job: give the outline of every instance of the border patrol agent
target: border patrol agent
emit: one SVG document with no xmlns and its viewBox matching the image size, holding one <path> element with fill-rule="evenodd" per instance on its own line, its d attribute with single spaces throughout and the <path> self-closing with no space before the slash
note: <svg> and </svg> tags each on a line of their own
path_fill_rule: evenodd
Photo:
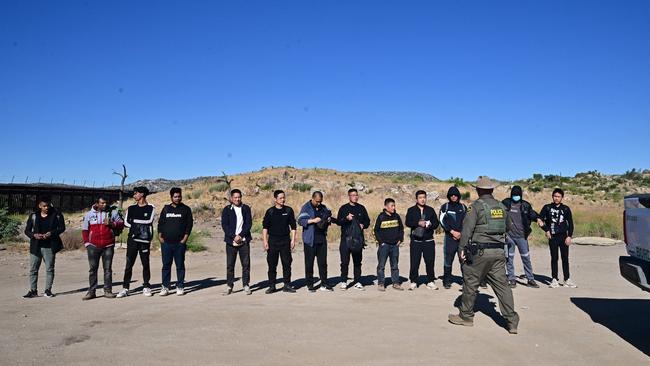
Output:
<svg viewBox="0 0 650 366">
<path fill-rule="evenodd" d="M 487 177 L 479 177 L 476 187 L 479 197 L 469 208 L 463 226 L 458 252 L 459 257 L 463 265 L 463 286 L 459 315 L 449 314 L 449 322 L 456 325 L 473 326 L 474 306 L 480 282 L 487 279 L 498 299 L 501 312 L 506 321 L 509 333 L 516 335 L 519 317 L 514 308 L 514 301 L 512 291 L 508 284 L 505 269 L 506 261 L 505 242 L 506 224 L 506 209 L 503 204 L 495 199 L 491 194 L 497 185 Z"/>
</svg>

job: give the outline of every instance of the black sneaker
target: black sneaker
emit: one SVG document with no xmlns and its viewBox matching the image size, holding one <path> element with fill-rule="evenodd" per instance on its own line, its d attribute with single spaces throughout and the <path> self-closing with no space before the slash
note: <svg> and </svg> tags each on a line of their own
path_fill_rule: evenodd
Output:
<svg viewBox="0 0 650 366">
<path fill-rule="evenodd" d="M 26 294 L 22 296 L 22 297 L 26 299 L 29 298 L 33 298 L 38 297 L 38 295 L 37 290 L 31 290 Z"/>
<path fill-rule="evenodd" d="M 532 280 L 528 280 L 527 285 L 529 287 L 535 288 L 539 288 L 540 286 L 535 282 L 537 281 L 530 279 Z"/>
<path fill-rule="evenodd" d="M 314 286 L 312 285 L 308 285 L 307 288 L 308 291 L 311 292 L 316 292 L 316 290 Z"/>
<path fill-rule="evenodd" d="M 516 281 L 512 280 L 511 280 L 507 282 L 509 283 L 508 284 L 511 289 L 512 289 L 516 288 L 517 284 Z"/>
<path fill-rule="evenodd" d="M 51 291 L 50 289 L 46 289 L 44 293 L 44 296 L 48 298 L 51 298 L 55 296 Z"/>
<path fill-rule="evenodd" d="M 449 282 L 443 282 L 443 287 L 446 289 L 450 289 L 451 287 L 451 283 Z"/>
<path fill-rule="evenodd" d="M 272 294 L 276 292 L 277 291 L 275 286 L 271 286 L 265 290 L 265 294 Z"/>
<path fill-rule="evenodd" d="M 282 291 L 285 292 L 290 293 L 294 293 L 297 291 L 292 286 L 287 284 L 287 285 L 284 286 Z"/>
</svg>

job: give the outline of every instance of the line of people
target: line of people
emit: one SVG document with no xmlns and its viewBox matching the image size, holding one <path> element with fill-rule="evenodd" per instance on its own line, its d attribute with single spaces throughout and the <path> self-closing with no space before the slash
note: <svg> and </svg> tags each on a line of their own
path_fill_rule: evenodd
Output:
<svg viewBox="0 0 650 366">
<path fill-rule="evenodd" d="M 363 251 L 366 246 L 364 231 L 370 228 L 371 220 L 365 207 L 359 203 L 359 192 L 352 188 L 348 192 L 348 202 L 340 207 L 336 216 L 323 203 L 323 192 L 315 191 L 296 216 L 293 209 L 285 204 L 286 193 L 277 189 L 273 194 L 275 202 L 264 214 L 262 236 L 268 267 L 268 294 L 276 292 L 277 265 L 282 264 L 283 292 L 296 292 L 291 283 L 292 252 L 296 244 L 297 227 L 301 226 L 307 291 L 333 291 L 333 286 L 328 282 L 327 239 L 329 226 L 340 225 L 340 289 L 365 289 L 361 282 Z M 454 185 L 447 193 L 448 202 L 442 205 L 437 213 L 427 202 L 427 192 L 420 190 L 415 193 L 415 205 L 408 208 L 404 222 L 396 211 L 395 200 L 386 198 L 383 210 L 376 219 L 372 230 L 377 242 L 377 287 L 381 292 L 386 290 L 385 265 L 389 262 L 391 287 L 399 291 L 403 290 L 399 274 L 399 249 L 404 241 L 405 228 L 409 228 L 410 291 L 421 285 L 433 290 L 438 290 L 434 271 L 435 255 L 434 233 L 440 225 L 444 231 L 442 286 L 447 289 L 451 287 L 453 262 L 462 250 L 461 242 L 473 239 L 465 233 L 465 221 L 471 211 L 461 200 L 460 191 Z M 129 295 L 133 267 L 139 255 L 143 270 L 143 295 L 151 296 L 150 254 L 156 208 L 145 200 L 150 191 L 145 187 L 135 187 L 133 197 L 136 203 L 128 207 L 124 216 L 103 197 L 99 197 L 91 209 L 84 215 L 82 230 L 89 266 L 89 288 L 83 299 L 87 301 L 96 297 L 100 261 L 104 272 L 104 296 L 121 298 Z M 527 239 L 532 231 L 531 224 L 536 223 L 544 230 L 549 242 L 552 272 L 550 287 L 560 287 L 557 262 L 561 256 L 565 287 L 576 287 L 569 274 L 569 248 L 573 231 L 573 221 L 570 208 L 562 203 L 564 192 L 560 189 L 553 190 L 553 202 L 544 206 L 538 215 L 524 198 L 521 186 L 512 186 L 510 197 L 498 203 L 504 209 L 504 235 L 496 234 L 507 251 L 505 267 L 507 283 L 513 289 L 516 285 L 514 264 L 515 250 L 519 251 L 529 287 L 539 287 L 534 278 Z M 157 224 L 162 256 L 162 280 L 161 297 L 170 294 L 172 264 L 176 267 L 176 295 L 184 295 L 186 244 L 193 227 L 192 210 L 182 202 L 181 188 L 171 188 L 170 193 L 171 202 L 161 210 Z M 60 236 L 66 229 L 63 214 L 54 208 L 48 197 L 41 197 L 38 204 L 38 210 L 28 217 L 25 233 L 30 239 L 30 290 L 24 297 L 37 297 L 38 269 L 44 261 L 47 274 L 45 296 L 51 297 L 56 253 L 63 247 Z M 236 259 L 240 259 L 244 294 L 250 295 L 250 257 L 253 221 L 251 208 L 242 202 L 242 191 L 235 189 L 230 192 L 231 203 L 222 210 L 221 221 L 226 246 L 227 286 L 224 295 L 233 294 Z M 116 238 L 124 227 L 128 228 L 126 263 L 121 291 L 115 295 L 112 290 L 112 262 Z M 419 267 L 424 260 L 426 281 L 420 285 Z M 348 276 L 351 259 L 353 266 L 353 278 Z M 318 268 L 318 277 L 314 277 L 314 263 Z M 461 265 L 464 279 L 466 266 Z"/>
</svg>

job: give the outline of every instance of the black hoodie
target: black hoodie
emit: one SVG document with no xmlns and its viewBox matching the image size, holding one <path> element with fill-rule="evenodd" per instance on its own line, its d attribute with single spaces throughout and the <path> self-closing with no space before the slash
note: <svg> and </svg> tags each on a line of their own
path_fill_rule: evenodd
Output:
<svg viewBox="0 0 650 366">
<path fill-rule="evenodd" d="M 399 242 L 403 242 L 404 238 L 404 227 L 400 216 L 396 212 L 391 215 L 389 215 L 385 209 L 378 217 L 375 223 L 374 229 L 375 237 L 378 243 L 392 244 L 396 244 Z"/>
<path fill-rule="evenodd" d="M 442 205 L 440 209 L 440 221 L 447 235 L 450 235 L 450 231 L 452 230 L 461 232 L 463 221 L 467 212 L 467 207 L 462 203 L 460 201 L 461 194 L 457 187 L 453 186 L 448 189 L 447 198 L 449 202 Z M 459 199 L 457 202 L 451 202 L 451 196 L 456 195 Z"/>
<path fill-rule="evenodd" d="M 520 201 L 516 202 L 511 198 L 514 196 L 518 196 L 522 197 L 523 191 L 520 186 L 513 186 L 511 190 L 511 197 L 507 198 L 502 201 L 509 214 L 513 203 L 521 203 L 521 207 L 520 210 L 522 219 L 522 223 L 524 230 L 524 235 L 526 240 L 532 231 L 531 223 L 536 221 L 539 216 L 533 209 L 531 204 L 527 201 L 523 200 L 523 198 L 520 198 Z"/>
</svg>

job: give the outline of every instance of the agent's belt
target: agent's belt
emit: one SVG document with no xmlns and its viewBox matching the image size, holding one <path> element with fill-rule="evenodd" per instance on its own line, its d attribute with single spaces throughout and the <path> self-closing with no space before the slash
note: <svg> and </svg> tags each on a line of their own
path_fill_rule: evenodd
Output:
<svg viewBox="0 0 650 366">
<path fill-rule="evenodd" d="M 505 244 L 495 243 L 490 243 L 488 244 L 477 244 L 479 250 L 480 249 L 504 249 Z"/>
</svg>

